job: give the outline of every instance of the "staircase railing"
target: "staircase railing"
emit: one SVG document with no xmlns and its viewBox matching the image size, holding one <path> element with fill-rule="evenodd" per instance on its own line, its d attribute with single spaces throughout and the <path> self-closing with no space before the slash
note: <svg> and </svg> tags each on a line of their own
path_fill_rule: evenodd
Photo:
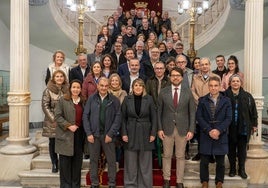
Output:
<svg viewBox="0 0 268 188">
<path fill-rule="evenodd" d="M 228 15 L 230 9 L 229 0 L 211 0 L 210 3 L 210 8 L 201 15 L 197 16 L 195 27 L 195 49 L 199 49 L 205 45 L 209 42 L 219 33 L 227 19 Z M 189 19 L 178 25 L 176 23 L 177 17 L 172 17 L 172 28 L 174 31 L 178 31 L 180 33 L 182 42 L 184 43 L 185 49 L 189 49 Z"/>
<path fill-rule="evenodd" d="M 65 28 L 63 29 L 62 29 L 65 34 L 70 37 L 73 41 L 77 42 L 78 40 L 78 16 L 77 12 L 73 12 L 68 9 L 66 5 L 65 0 L 51 0 L 50 2 L 49 0 L 51 11 L 56 21 L 60 28 Z M 94 49 L 98 34 L 102 25 L 102 23 L 89 15 L 91 14 L 85 14 L 84 19 L 84 47 L 87 48 L 88 52 L 92 52 Z"/>
<path fill-rule="evenodd" d="M 230 8 L 229 0 L 210 0 L 210 8 L 201 15 L 198 16 L 196 20 L 195 31 L 195 48 L 199 49 L 209 43 L 221 30 L 224 26 L 224 24 L 227 20 Z M 77 12 L 73 12 L 68 9 L 66 5 L 65 0 L 53 0 L 49 1 L 52 14 L 57 23 L 62 30 L 68 36 L 76 43 L 78 39 L 78 16 Z M 88 49 L 88 52 L 93 52 L 96 41 L 97 36 L 103 23 L 102 23 L 90 15 L 90 13 L 86 13 L 84 20 L 84 47 Z M 176 23 L 178 16 L 174 17 L 171 17 L 173 31 L 177 31 L 180 33 L 182 41 L 185 45 L 185 49 L 189 49 L 189 19 L 180 24 Z"/>
</svg>

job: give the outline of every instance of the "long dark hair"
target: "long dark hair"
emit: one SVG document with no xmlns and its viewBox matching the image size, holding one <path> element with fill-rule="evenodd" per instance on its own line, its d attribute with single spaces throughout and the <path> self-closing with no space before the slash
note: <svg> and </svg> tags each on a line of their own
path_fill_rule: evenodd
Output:
<svg viewBox="0 0 268 188">
<path fill-rule="evenodd" d="M 228 60 L 233 60 L 235 64 L 236 68 L 235 66 L 235 70 L 234 74 L 237 74 L 239 72 L 239 68 L 238 61 L 237 57 L 233 55 L 231 55 L 228 59 L 227 63 L 230 61 Z M 227 72 L 229 72 L 230 71 L 228 67 Z"/>
<path fill-rule="evenodd" d="M 114 61 L 114 60 L 111 55 L 107 54 L 106 54 L 102 57 L 101 62 L 101 66 L 103 71 L 105 67 L 104 66 L 104 60 L 107 56 L 110 60 L 111 62 L 110 70 L 111 72 L 116 71 L 116 65 Z"/>
</svg>

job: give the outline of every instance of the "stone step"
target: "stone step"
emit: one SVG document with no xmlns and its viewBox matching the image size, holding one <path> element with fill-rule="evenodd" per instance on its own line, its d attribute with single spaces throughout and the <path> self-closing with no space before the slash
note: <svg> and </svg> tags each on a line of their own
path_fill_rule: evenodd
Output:
<svg viewBox="0 0 268 188">
<path fill-rule="evenodd" d="M 32 169 L 51 169 L 51 162 L 50 158 L 48 154 L 42 154 L 38 156 L 33 159 L 32 160 Z M 87 170 L 89 169 L 89 159 L 83 159 L 82 169 Z"/>
<path fill-rule="evenodd" d="M 60 184 L 59 179 L 59 173 L 51 173 L 51 169 L 35 169 L 28 171 L 24 171 L 20 172 L 18 176 L 20 177 L 20 182 L 23 187 L 32 188 L 54 188 L 59 187 Z M 86 186 L 86 175 L 88 171 L 89 170 L 82 170 L 81 179 L 81 186 L 84 187 Z"/>
<path fill-rule="evenodd" d="M 19 176 L 21 180 L 21 184 L 23 187 L 32 188 L 54 188 L 59 187 L 59 174 L 57 173 L 51 173 L 50 169 L 33 169 L 35 170 L 27 171 L 23 171 L 19 173 Z M 233 177 L 225 176 L 224 187 L 229 188 L 244 188 L 248 187 L 248 180 L 241 179 L 241 178 L 237 176 Z M 185 173 L 184 182 L 185 187 L 188 188 L 196 188 L 201 187 L 201 186 L 199 178 L 199 173 L 195 172 L 187 172 L 189 173 Z M 86 183 L 86 176 L 87 170 L 82 170 L 81 183 L 81 187 L 89 187 Z M 214 175 L 210 175 L 210 179 L 209 184 L 210 188 L 215 186 L 214 181 L 215 177 Z M 101 186 L 104 187 L 108 187 L 106 186 Z M 153 186 L 156 187 L 160 187 L 158 186 Z"/>
</svg>

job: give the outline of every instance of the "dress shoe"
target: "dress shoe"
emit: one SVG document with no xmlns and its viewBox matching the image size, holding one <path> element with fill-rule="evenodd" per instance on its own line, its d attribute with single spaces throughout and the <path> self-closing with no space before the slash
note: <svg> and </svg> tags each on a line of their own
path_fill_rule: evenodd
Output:
<svg viewBox="0 0 268 188">
<path fill-rule="evenodd" d="M 208 182 L 204 181 L 203 183 L 202 181 L 202 188 L 208 188 Z"/>
<path fill-rule="evenodd" d="M 58 171 L 58 165 L 54 163 L 52 165 L 52 173 L 57 173 Z"/>
<path fill-rule="evenodd" d="M 239 169 L 238 174 L 242 179 L 247 179 L 248 176 L 247 175 L 245 171 L 246 170 L 240 170 Z"/>
<path fill-rule="evenodd" d="M 199 161 L 200 159 L 200 154 L 198 152 L 192 159 L 192 161 Z"/>
<path fill-rule="evenodd" d="M 86 154 L 84 155 L 84 159 L 89 159 L 90 156 Z"/>
<path fill-rule="evenodd" d="M 116 186 L 109 186 L 109 188 L 116 188 Z"/>
<path fill-rule="evenodd" d="M 99 188 L 99 185 L 91 185 L 91 188 Z"/>
<path fill-rule="evenodd" d="M 216 185 L 216 188 L 222 188 L 222 182 L 218 182 Z"/>
<path fill-rule="evenodd" d="M 164 180 L 163 188 L 170 188 L 170 185 L 169 180 Z"/>
<path fill-rule="evenodd" d="M 234 169 L 230 169 L 229 174 L 230 177 L 234 177 L 236 174 L 236 170 Z"/>
<path fill-rule="evenodd" d="M 183 183 L 177 183 L 176 186 L 176 188 L 184 188 L 184 187 Z"/>
<path fill-rule="evenodd" d="M 189 160 L 190 158 L 190 156 L 188 152 L 185 152 L 185 160 Z"/>
</svg>

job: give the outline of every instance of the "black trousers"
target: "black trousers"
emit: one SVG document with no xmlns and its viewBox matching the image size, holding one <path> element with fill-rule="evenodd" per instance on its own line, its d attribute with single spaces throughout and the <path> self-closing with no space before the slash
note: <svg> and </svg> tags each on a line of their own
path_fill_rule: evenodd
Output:
<svg viewBox="0 0 268 188">
<path fill-rule="evenodd" d="M 247 155 L 247 136 L 245 135 L 239 135 L 236 140 L 236 141 L 229 140 L 229 150 L 228 157 L 230 165 L 230 169 L 235 170 L 236 170 L 236 157 L 238 158 L 238 162 L 239 170 L 245 170 L 245 163 Z"/>
<path fill-rule="evenodd" d="M 58 162 L 58 156 L 56 152 L 55 154 L 55 138 L 49 138 L 49 152 L 52 164 L 57 164 Z"/>
<path fill-rule="evenodd" d="M 72 156 L 59 155 L 60 165 L 60 188 L 80 188 L 81 182 L 81 171 L 83 159 L 83 132 L 81 129 L 77 129 L 77 130 L 74 134 L 74 155 Z"/>
<path fill-rule="evenodd" d="M 215 155 L 216 165 L 216 170 L 215 183 L 222 182 L 223 184 L 224 180 L 225 165 L 224 163 L 225 155 Z M 205 155 L 201 154 L 200 169 L 200 177 L 201 183 L 205 181 L 208 182 L 209 180 L 209 162 L 211 155 Z"/>
</svg>

